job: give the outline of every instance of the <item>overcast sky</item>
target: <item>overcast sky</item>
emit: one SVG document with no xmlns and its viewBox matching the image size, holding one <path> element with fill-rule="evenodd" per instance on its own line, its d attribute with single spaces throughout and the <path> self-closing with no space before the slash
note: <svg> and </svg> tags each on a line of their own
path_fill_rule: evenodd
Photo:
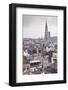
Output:
<svg viewBox="0 0 68 90">
<path fill-rule="evenodd" d="M 57 36 L 57 17 L 55 16 L 44 16 L 38 15 L 40 16 L 36 15 L 23 15 L 23 34 L 24 38 L 44 38 L 45 26 L 47 20 L 48 30 L 50 32 L 51 36 Z"/>
</svg>

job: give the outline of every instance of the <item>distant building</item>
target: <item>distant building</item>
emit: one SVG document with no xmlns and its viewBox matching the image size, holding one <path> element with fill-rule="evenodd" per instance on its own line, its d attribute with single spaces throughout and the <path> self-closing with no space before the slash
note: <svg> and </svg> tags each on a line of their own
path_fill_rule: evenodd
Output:
<svg viewBox="0 0 68 90">
<path fill-rule="evenodd" d="M 46 22 L 44 35 L 44 39 L 46 42 L 50 40 L 50 32 L 48 32 L 48 28 L 47 21 Z"/>
<path fill-rule="evenodd" d="M 50 32 L 48 32 L 47 35 L 47 41 L 50 42 Z"/>
<path fill-rule="evenodd" d="M 45 29 L 44 35 L 44 39 L 46 42 L 48 38 L 47 35 L 48 31 L 47 20 L 46 22 Z"/>
</svg>

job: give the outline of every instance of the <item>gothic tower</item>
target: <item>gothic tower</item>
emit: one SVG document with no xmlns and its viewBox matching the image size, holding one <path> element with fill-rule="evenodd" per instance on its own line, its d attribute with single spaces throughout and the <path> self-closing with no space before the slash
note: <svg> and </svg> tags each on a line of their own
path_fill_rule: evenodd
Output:
<svg viewBox="0 0 68 90">
<path fill-rule="evenodd" d="M 44 40 L 47 41 L 48 39 L 48 27 L 47 22 L 46 20 L 45 29 L 44 36 Z"/>
</svg>

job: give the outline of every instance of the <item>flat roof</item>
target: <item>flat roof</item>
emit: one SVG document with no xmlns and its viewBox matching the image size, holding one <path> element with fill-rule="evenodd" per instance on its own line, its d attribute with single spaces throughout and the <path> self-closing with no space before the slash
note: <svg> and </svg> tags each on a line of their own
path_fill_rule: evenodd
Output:
<svg viewBox="0 0 68 90">
<path fill-rule="evenodd" d="M 40 62 L 40 60 L 34 60 L 30 61 L 30 63 L 33 63 Z"/>
</svg>

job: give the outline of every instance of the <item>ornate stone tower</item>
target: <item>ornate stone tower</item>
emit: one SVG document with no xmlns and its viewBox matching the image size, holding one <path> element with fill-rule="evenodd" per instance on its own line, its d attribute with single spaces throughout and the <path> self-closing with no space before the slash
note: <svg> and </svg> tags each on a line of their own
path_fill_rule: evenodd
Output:
<svg viewBox="0 0 68 90">
<path fill-rule="evenodd" d="M 46 19 L 45 29 L 44 36 L 44 40 L 47 41 L 48 39 L 48 28 L 47 21 Z"/>
</svg>

